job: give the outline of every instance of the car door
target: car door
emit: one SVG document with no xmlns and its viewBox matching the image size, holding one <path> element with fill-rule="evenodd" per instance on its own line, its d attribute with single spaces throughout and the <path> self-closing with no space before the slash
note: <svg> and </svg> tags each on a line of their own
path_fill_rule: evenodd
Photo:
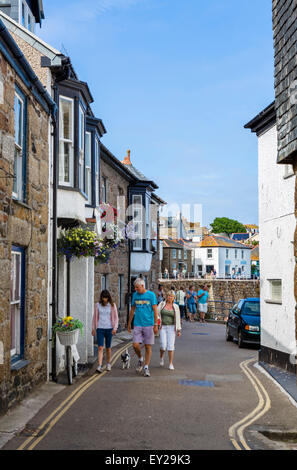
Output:
<svg viewBox="0 0 297 470">
<path fill-rule="evenodd" d="M 244 303 L 244 300 L 242 300 L 238 303 L 237 308 L 235 313 L 234 311 L 234 316 L 233 320 L 234 324 L 233 337 L 236 339 L 238 339 L 238 333 L 241 323 L 241 313 L 242 307 Z"/>
<path fill-rule="evenodd" d="M 229 331 L 231 336 L 234 336 L 235 320 L 235 313 L 237 310 L 238 304 L 235 304 L 231 310 L 230 309 L 228 321 Z"/>
</svg>

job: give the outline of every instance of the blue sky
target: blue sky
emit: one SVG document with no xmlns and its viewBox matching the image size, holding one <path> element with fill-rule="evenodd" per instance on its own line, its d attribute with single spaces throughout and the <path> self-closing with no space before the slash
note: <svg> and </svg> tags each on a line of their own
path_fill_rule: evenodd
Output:
<svg viewBox="0 0 297 470">
<path fill-rule="evenodd" d="M 79 78 L 89 84 L 94 100 L 93 110 L 103 121 L 107 130 L 102 142 L 120 159 L 124 158 L 127 148 L 131 150 L 132 163 L 159 185 L 158 194 L 170 204 L 203 204 L 203 225 L 209 225 L 215 217 L 230 217 L 245 223 L 258 222 L 257 159 L 257 138 L 242 126 L 274 100 L 273 79 L 273 50 L 271 0 L 62 0 L 44 0 L 45 18 L 41 30 L 37 32 L 43 39 L 70 56 Z"/>
</svg>

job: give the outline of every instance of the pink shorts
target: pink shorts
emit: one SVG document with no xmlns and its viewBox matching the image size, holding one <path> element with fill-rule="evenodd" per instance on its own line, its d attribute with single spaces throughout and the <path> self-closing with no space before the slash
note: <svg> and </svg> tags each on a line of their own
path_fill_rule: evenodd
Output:
<svg viewBox="0 0 297 470">
<path fill-rule="evenodd" d="M 134 326 L 133 339 L 133 343 L 142 343 L 146 345 L 153 345 L 155 341 L 154 328 L 153 326 L 143 327 Z"/>
</svg>

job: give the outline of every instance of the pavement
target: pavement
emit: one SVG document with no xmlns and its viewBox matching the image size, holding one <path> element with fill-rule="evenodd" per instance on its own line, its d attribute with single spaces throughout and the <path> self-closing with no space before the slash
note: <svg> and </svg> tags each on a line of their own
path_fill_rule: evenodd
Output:
<svg viewBox="0 0 297 470">
<path fill-rule="evenodd" d="M 68 388 L 67 374 L 62 372 L 58 378 L 58 383 L 52 382 L 48 382 L 38 387 L 26 398 L 18 405 L 11 410 L 7 412 L 4 416 L 0 416 L 0 449 L 15 436 L 19 434 L 25 430 L 27 425 L 38 412 L 58 394 L 62 391 Z M 112 352 L 125 343 L 131 341 L 133 335 L 124 330 L 123 330 L 113 338 L 112 347 Z M 90 358 L 90 363 L 86 366 L 80 367 L 77 380 L 85 374 L 93 364 L 97 362 L 97 356 L 96 355 Z M 98 349 L 96 347 L 94 352 Z"/>
</svg>

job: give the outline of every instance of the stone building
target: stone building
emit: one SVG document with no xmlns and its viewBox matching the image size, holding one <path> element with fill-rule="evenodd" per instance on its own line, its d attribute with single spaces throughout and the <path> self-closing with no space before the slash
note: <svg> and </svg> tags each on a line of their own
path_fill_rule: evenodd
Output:
<svg viewBox="0 0 297 470">
<path fill-rule="evenodd" d="M 80 80 L 73 67 L 70 59 L 35 35 L 27 24 L 23 25 L 19 18 L 15 19 L 0 10 L 0 16 L 42 84 L 40 88 L 45 96 L 50 95 L 57 109 L 57 124 L 50 135 L 48 128 L 48 151 L 47 181 L 49 191 L 47 201 L 43 206 L 43 221 L 46 215 L 45 234 L 46 244 L 43 248 L 43 254 L 47 256 L 45 268 L 47 326 L 46 327 L 47 347 L 47 370 L 45 380 L 51 375 L 54 380 L 65 365 L 64 349 L 58 341 L 52 342 L 52 326 L 57 319 L 70 314 L 84 323 L 84 335 L 80 337 L 78 345 L 80 363 L 86 364 L 94 353 L 94 344 L 91 332 L 91 324 L 95 303 L 102 288 L 109 285 L 119 306 L 121 325 L 125 325 L 125 319 L 129 305 L 129 298 L 134 274 L 147 276 L 148 282 L 157 284 L 160 262 L 157 235 L 157 223 L 154 218 L 156 237 L 152 241 L 150 232 L 145 234 L 145 246 L 140 252 L 145 258 L 145 263 L 140 265 L 141 270 L 137 272 L 133 271 L 133 242 L 122 242 L 111 258 L 109 265 L 94 266 L 94 258 L 74 258 L 69 263 L 64 255 L 57 257 L 57 241 L 62 229 L 89 225 L 96 232 L 101 217 L 100 203 L 105 202 L 116 206 L 117 195 L 124 195 L 126 199 L 125 206 L 133 205 L 133 196 L 140 195 L 145 206 L 154 205 L 158 207 L 164 202 L 154 193 L 158 185 L 148 180 L 133 167 L 120 162 L 101 144 L 101 140 L 106 131 L 102 120 L 94 115 L 92 108 L 93 98 L 87 83 Z M 32 6 L 42 6 L 42 2 L 26 2 Z M 40 9 L 36 21 L 44 16 L 43 9 Z M 32 149 L 38 144 L 33 140 Z"/>
<path fill-rule="evenodd" d="M 0 341 L 2 353 L 0 359 L 0 414 L 21 399 L 36 385 L 46 380 L 48 363 L 47 346 L 48 342 L 48 242 L 49 164 L 49 133 L 51 121 L 55 119 L 56 109 L 55 104 L 38 79 L 0 18 L 0 208 L 0 264 L 1 268 L 0 297 Z"/>
<path fill-rule="evenodd" d="M 163 249 L 162 272 L 162 279 L 165 275 L 165 271 L 167 268 L 170 278 L 172 278 L 175 270 L 181 275 L 185 270 L 187 275 L 192 273 L 192 250 L 187 246 L 180 240 L 163 240 Z"/>
</svg>

